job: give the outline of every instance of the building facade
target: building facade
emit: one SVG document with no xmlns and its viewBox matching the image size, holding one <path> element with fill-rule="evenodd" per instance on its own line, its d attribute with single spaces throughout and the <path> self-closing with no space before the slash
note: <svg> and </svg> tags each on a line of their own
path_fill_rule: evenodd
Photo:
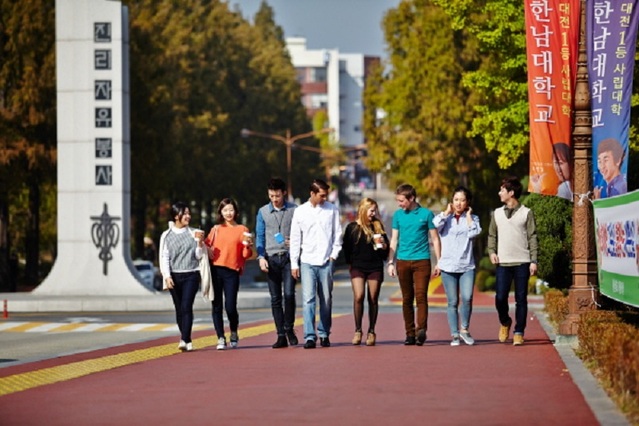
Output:
<svg viewBox="0 0 639 426">
<path fill-rule="evenodd" d="M 325 127 L 335 128 L 335 134 L 339 137 L 340 145 L 344 147 L 356 147 L 365 144 L 362 125 L 363 117 L 363 92 L 368 74 L 372 66 L 379 62 L 379 58 L 356 53 L 352 54 L 344 54 L 335 49 L 325 49 L 309 50 L 306 46 L 306 38 L 286 38 L 287 45 L 292 62 L 297 72 L 297 79 L 300 84 L 302 93 L 302 103 L 306 107 L 309 117 L 313 117 L 318 111 L 325 111 L 329 120 Z"/>
</svg>

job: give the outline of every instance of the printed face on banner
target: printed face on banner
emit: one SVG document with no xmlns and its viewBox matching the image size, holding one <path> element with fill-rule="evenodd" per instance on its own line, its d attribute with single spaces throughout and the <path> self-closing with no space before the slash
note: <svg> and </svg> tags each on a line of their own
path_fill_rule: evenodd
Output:
<svg viewBox="0 0 639 426">
<path fill-rule="evenodd" d="M 588 72 L 590 86 L 592 115 L 593 185 L 592 192 L 595 199 L 621 195 L 627 192 L 628 145 L 633 71 L 639 14 L 637 0 L 628 0 L 623 2 L 595 1 L 589 0 L 586 4 L 588 42 L 587 46 Z"/>
</svg>

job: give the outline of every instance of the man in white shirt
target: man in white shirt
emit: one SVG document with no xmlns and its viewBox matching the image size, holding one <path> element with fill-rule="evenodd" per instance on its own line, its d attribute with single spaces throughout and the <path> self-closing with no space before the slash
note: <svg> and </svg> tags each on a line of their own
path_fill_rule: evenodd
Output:
<svg viewBox="0 0 639 426">
<path fill-rule="evenodd" d="M 334 262 L 342 247 L 340 217 L 338 207 L 327 201 L 329 186 L 324 180 L 315 179 L 310 186 L 310 197 L 308 201 L 295 209 L 291 223 L 290 246 L 291 274 L 298 281 L 301 277 L 302 289 L 305 349 L 315 348 L 318 333 L 321 347 L 330 347 L 329 337 L 332 320 L 332 297 Z M 320 317 L 316 335 L 315 325 L 316 299 L 319 295 L 320 309 Z"/>
</svg>

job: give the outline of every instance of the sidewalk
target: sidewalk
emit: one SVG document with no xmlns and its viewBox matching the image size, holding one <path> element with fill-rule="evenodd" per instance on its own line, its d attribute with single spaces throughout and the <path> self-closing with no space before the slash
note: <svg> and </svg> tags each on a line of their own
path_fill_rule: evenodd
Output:
<svg viewBox="0 0 639 426">
<path fill-rule="evenodd" d="M 240 348 L 216 352 L 210 331 L 197 332 L 192 353 L 177 353 L 175 338 L 166 338 L 0 369 L 0 410 L 3 425 L 61 425 L 78 424 L 119 425 L 191 423 L 195 425 L 215 423 L 246 424 L 329 424 L 350 425 L 405 424 L 544 425 L 548 424 L 611 425 L 627 424 L 615 409 L 587 401 L 575 382 L 579 382 L 556 349 L 540 323 L 541 314 L 532 313 L 526 332 L 526 344 L 520 347 L 496 341 L 495 313 L 483 310 L 473 314 L 474 346 L 450 347 L 445 311 L 431 312 L 427 343 L 422 347 L 403 345 L 403 324 L 400 313 L 380 314 L 377 330 L 378 343 L 375 347 L 351 346 L 352 320 L 350 315 L 334 317 L 331 347 L 306 350 L 300 346 L 276 350 L 269 348 L 274 340 L 273 325 L 269 322 L 247 325 L 240 329 Z M 297 332 L 301 336 L 299 320 Z"/>
</svg>

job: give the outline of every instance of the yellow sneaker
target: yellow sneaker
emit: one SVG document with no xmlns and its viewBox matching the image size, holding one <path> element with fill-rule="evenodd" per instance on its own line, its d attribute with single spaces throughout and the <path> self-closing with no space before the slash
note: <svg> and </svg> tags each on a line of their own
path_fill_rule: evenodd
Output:
<svg viewBox="0 0 639 426">
<path fill-rule="evenodd" d="M 512 320 L 509 320 L 508 324 L 506 325 L 501 325 L 499 331 L 498 337 L 499 341 L 503 343 L 504 342 L 508 339 L 510 330 L 512 324 Z"/>
<path fill-rule="evenodd" d="M 524 341 L 524 338 L 522 334 L 514 334 L 513 339 L 513 345 L 517 346 L 522 345 L 523 345 Z"/>
</svg>

